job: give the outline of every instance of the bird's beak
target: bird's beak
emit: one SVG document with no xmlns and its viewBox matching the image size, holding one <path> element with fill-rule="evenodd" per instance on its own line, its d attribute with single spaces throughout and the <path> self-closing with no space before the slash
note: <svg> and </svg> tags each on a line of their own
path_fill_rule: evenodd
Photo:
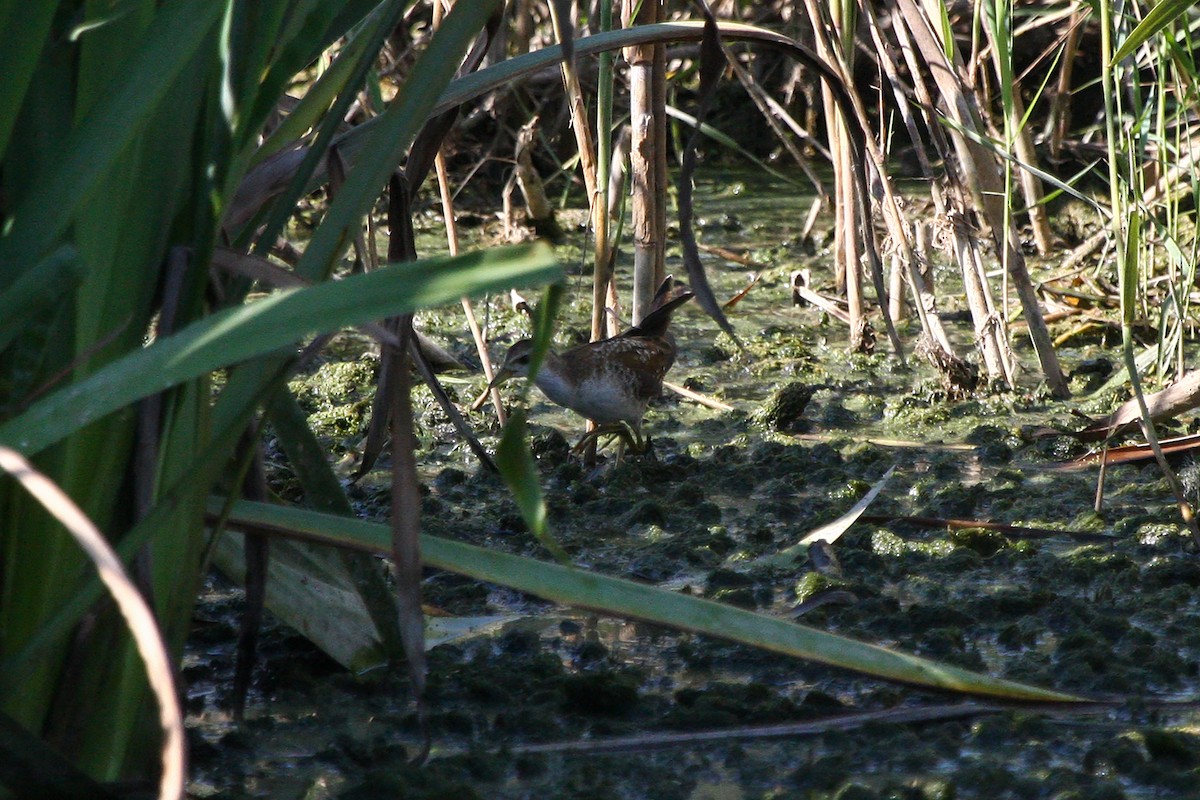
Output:
<svg viewBox="0 0 1200 800">
<path fill-rule="evenodd" d="M 494 375 L 492 379 L 489 383 L 487 389 L 489 391 L 496 388 L 513 375 L 515 374 L 512 370 L 506 367 L 501 367 Z"/>
</svg>

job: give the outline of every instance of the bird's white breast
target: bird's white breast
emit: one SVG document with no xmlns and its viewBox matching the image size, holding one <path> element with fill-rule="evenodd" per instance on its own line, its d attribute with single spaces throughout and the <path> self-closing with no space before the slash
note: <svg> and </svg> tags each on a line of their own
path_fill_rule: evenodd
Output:
<svg viewBox="0 0 1200 800">
<path fill-rule="evenodd" d="M 573 386 L 559 375 L 544 369 L 537 375 L 536 384 L 550 400 L 598 423 L 605 424 L 625 421 L 638 428 L 645 408 L 627 393 L 614 390 L 613 382 L 602 380 L 585 380 Z"/>
</svg>

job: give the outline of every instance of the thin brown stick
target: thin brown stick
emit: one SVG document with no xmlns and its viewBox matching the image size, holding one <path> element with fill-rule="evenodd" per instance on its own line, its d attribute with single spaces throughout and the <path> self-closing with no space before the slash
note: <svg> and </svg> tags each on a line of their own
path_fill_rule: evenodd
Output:
<svg viewBox="0 0 1200 800">
<path fill-rule="evenodd" d="M 695 392 L 679 385 L 664 381 L 663 388 L 667 389 L 686 399 L 690 400 L 706 407 L 722 411 L 733 411 L 733 407 L 715 399 Z"/>
<path fill-rule="evenodd" d="M 1108 464 L 1107 457 L 1107 444 L 1102 449 L 1101 455 L 1100 468 L 1097 475 L 1096 489 L 1094 497 L 1094 511 L 1098 514 L 1102 512 Z"/>
<path fill-rule="evenodd" d="M 817 307 L 834 318 L 846 324 L 852 324 L 852 316 L 838 305 L 836 301 L 825 297 L 807 287 L 803 282 L 806 278 L 805 271 L 797 271 L 791 275 L 791 289 L 794 303 L 798 304 L 799 299 Z"/>
<path fill-rule="evenodd" d="M 511 746 L 510 752 L 524 754 L 568 753 L 572 754 L 630 752 L 709 743 L 820 735 L 827 732 L 852 730 L 871 724 L 904 724 L 956 719 L 998 713 L 1009 708 L 1000 704 L 965 703 L 921 708 L 893 709 L 845 714 L 819 720 L 701 731 L 641 734 L 592 740 L 543 743 Z"/>
<path fill-rule="evenodd" d="M 862 514 L 859 520 L 882 523 L 887 522 L 901 522 L 931 528 L 969 529 L 976 528 L 999 532 L 1013 538 L 1040 538 L 1065 537 L 1080 541 L 1097 542 L 1112 541 L 1114 537 L 1102 534 L 1032 526 L 1022 526 L 978 520 L 969 520 L 920 516 L 881 514 Z"/>
<path fill-rule="evenodd" d="M 421 605 L 421 582 L 420 517 L 421 507 L 415 455 L 416 439 L 414 434 L 410 363 L 408 345 L 412 330 L 412 314 L 397 319 L 402 346 L 394 349 L 388 362 L 391 387 L 389 410 L 391 437 L 391 488 L 392 568 L 395 581 L 401 636 L 425 747 L 415 760 L 422 762 L 429 752 L 431 736 L 427 723 L 427 704 L 424 696 L 427 670 L 424 633 L 424 617 Z"/>
<path fill-rule="evenodd" d="M 763 270 L 767 268 L 767 265 L 752 259 L 747 256 L 724 247 L 700 244 L 698 244 L 699 250 L 716 255 L 725 260 L 733 262 L 743 266 L 758 270 Z"/>
<path fill-rule="evenodd" d="M 736 727 L 698 731 L 637 734 L 599 739 L 512 745 L 505 751 L 514 754 L 592 754 L 629 752 L 713 743 L 822 735 L 826 733 L 852 730 L 869 725 L 903 725 L 963 719 L 1018 710 L 1064 719 L 1097 714 L 1109 715 L 1130 698 L 1107 697 L 1072 705 L 993 701 L 986 703 L 973 702 L 929 705 L 847 713 L 810 721 Z M 1195 702 L 1149 701 L 1147 705 L 1161 712 L 1193 713 L 1200 705 Z M 462 755 L 459 751 L 452 749 L 438 752 L 435 758 Z"/>
<path fill-rule="evenodd" d="M 444 154 L 440 149 L 435 158 L 435 169 L 446 227 L 448 248 L 451 256 L 457 255 L 460 251 L 460 242 Z M 482 331 L 479 325 L 470 299 L 464 296 L 461 301 L 464 312 L 486 380 L 490 384 L 494 376 L 494 370 Z M 503 427 L 507 418 L 502 399 L 498 389 L 491 389 L 490 395 L 498 423 Z"/>
</svg>

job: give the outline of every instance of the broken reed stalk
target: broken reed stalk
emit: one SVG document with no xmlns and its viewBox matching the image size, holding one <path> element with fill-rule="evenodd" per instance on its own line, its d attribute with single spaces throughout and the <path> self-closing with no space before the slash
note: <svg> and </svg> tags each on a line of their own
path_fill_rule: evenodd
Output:
<svg viewBox="0 0 1200 800">
<path fill-rule="evenodd" d="M 962 200 L 965 189 L 946 195 L 936 181 L 931 181 L 931 192 L 941 225 L 936 237 L 958 264 L 975 329 L 976 344 L 981 353 L 989 377 L 994 380 L 1002 379 L 1012 388 L 1015 384 L 1015 362 L 1008 344 L 1007 331 L 1003 316 L 996 315 L 977 240 L 964 212 Z M 943 161 L 949 162 L 951 154 L 937 120 L 928 115 L 933 106 L 931 94 L 919 71 L 914 73 L 914 89 L 925 110 L 925 121 Z M 920 63 L 903 25 L 896 25 L 895 29 L 910 70 Z M 923 170 L 932 178 L 927 158 L 921 153 Z M 951 352 L 948 343 L 942 343 L 945 354 Z M 953 182 L 957 174 L 950 170 L 949 175 Z"/>
<path fill-rule="evenodd" d="M 1020 300 L 1023 313 L 1027 320 L 1031 339 L 1048 387 L 1055 397 L 1070 397 L 1070 391 L 1054 350 L 1025 261 L 1012 230 L 1006 223 L 1004 187 L 994 158 L 989 150 L 979 143 L 981 127 L 973 98 L 965 91 L 962 76 L 964 67 L 956 49 L 953 60 L 947 59 L 940 29 L 932 24 L 933 15 L 940 19 L 944 12 L 936 0 L 926 0 L 926 8 L 919 7 L 916 0 L 897 0 L 897 21 L 905 25 L 925 67 L 919 74 L 932 74 L 942 101 L 938 106 L 953 123 L 950 132 L 962 178 L 969 191 L 979 217 L 989 228 Z"/>
<path fill-rule="evenodd" d="M 976 336 L 989 376 L 993 378 L 1003 378 L 1010 387 L 1015 387 L 1015 360 L 1008 345 L 1007 328 L 1004 315 L 996 311 L 975 232 L 963 213 L 956 211 L 945 215 L 946 238 L 960 269 Z"/>
<path fill-rule="evenodd" d="M 924 274 L 928 266 L 930 230 L 926 223 L 911 224 L 900 216 L 896 201 L 886 183 L 893 254 L 892 285 L 889 292 L 889 311 L 894 320 L 902 319 L 906 309 L 903 293 L 906 286 L 911 289 L 920 324 L 929 341 L 942 349 L 948 355 L 954 351 L 936 312 L 936 298 Z M 892 54 L 892 50 L 882 39 L 879 24 L 871 7 L 866 4 L 863 9 L 876 50 L 879 65 L 891 86 L 897 109 L 911 141 L 923 175 L 929 179 L 935 207 L 943 214 L 941 190 L 937 182 L 910 104 L 902 86 L 899 67 Z M 904 46 L 902 26 L 894 25 L 902 50 Z M 890 221 L 897 217 L 895 225 Z"/>
<path fill-rule="evenodd" d="M 964 283 L 974 316 L 977 346 L 983 354 L 985 366 L 991 379 L 1004 378 L 1012 387 L 1014 378 L 1010 366 L 1011 356 L 1004 327 L 989 324 L 986 312 L 991 303 L 986 298 L 987 282 L 980 283 L 974 252 L 979 244 L 962 226 L 951 223 L 942 230 L 964 275 Z M 920 144 L 921 140 L 909 104 L 898 84 L 900 71 L 890 56 L 890 51 L 879 42 L 876 47 L 886 73 L 896 86 L 897 102 L 914 143 L 922 171 L 930 180 L 931 196 L 939 219 L 951 220 L 962 214 L 949 208 L 950 200 L 935 177 L 928 157 Z M 930 116 L 934 100 L 920 70 L 921 62 L 904 25 L 896 23 L 893 27 L 910 75 L 914 76 L 912 84 L 932 145 L 944 163 L 950 163 L 952 153 L 938 121 Z M 933 293 L 919 270 L 914 270 L 911 279 L 917 291 L 922 293 L 922 303 L 927 311 L 928 325 L 924 326 L 946 355 L 953 355 L 953 350 L 937 316 Z M 930 226 L 921 224 L 918 228 L 919 251 L 927 255 L 932 247 Z M 984 309 L 983 315 L 974 315 L 976 309 Z"/>
<path fill-rule="evenodd" d="M 557 222 L 553 207 L 546 193 L 543 181 L 532 160 L 532 151 L 535 138 L 534 133 L 540 119 L 537 115 L 519 129 L 515 144 L 513 175 L 525 201 L 527 225 L 532 228 L 537 236 L 548 239 L 557 243 L 563 238 L 563 233 Z"/>
<path fill-rule="evenodd" d="M 949 221 L 939 232 L 962 270 L 965 290 L 975 323 L 976 343 L 981 352 L 989 377 L 994 380 L 1003 379 L 1011 388 L 1014 384 L 1014 358 L 1009 347 L 1004 322 L 994 314 L 987 283 L 982 274 L 977 241 L 963 225 L 954 223 L 962 214 L 950 210 L 947 196 L 934 174 L 912 111 L 913 107 L 902 87 L 899 68 L 882 39 L 872 9 L 865 9 L 881 67 L 891 83 L 897 106 L 915 149 L 922 172 L 930 181 L 930 191 L 938 219 Z M 951 154 L 938 121 L 929 115 L 933 102 L 920 68 L 920 62 L 903 24 L 895 24 L 893 29 L 910 74 L 913 88 L 934 148 L 948 164 Z M 907 274 L 914 291 L 923 328 L 931 343 L 936 343 L 946 358 L 958 359 L 936 314 L 935 298 L 916 261 L 909 261 L 913 265 Z M 915 231 L 919 244 L 916 252 L 927 255 L 930 250 L 930 225 L 918 224 Z M 907 248 L 907 241 L 898 240 L 897 248 Z M 909 259 L 916 258 L 909 249 Z"/>
<path fill-rule="evenodd" d="M 851 178 L 852 156 L 847 150 L 851 145 L 843 121 L 829 87 L 822 84 L 822 103 L 834 175 L 835 240 L 834 249 L 838 290 L 845 293 L 850 317 L 850 348 L 858 352 L 868 348 L 874 337 L 868 336 L 864 311 L 863 286 L 859 248 L 858 231 L 865 222 L 859 218 L 854 182 Z M 840 61 L 833 50 L 840 47 L 843 55 L 852 56 L 857 16 L 852 5 L 838 1 L 827 5 L 829 19 L 818 0 L 806 0 L 805 6 L 815 33 L 817 52 L 831 67 Z M 839 40 L 833 42 L 824 34 L 828 23 Z"/>
<path fill-rule="evenodd" d="M 630 109 L 632 137 L 630 173 L 632 180 L 632 234 L 634 249 L 632 320 L 635 325 L 648 313 L 655 292 L 665 274 L 665 202 L 666 198 L 665 163 L 665 131 L 659 123 L 665 120 L 665 58 L 662 44 L 627 47 L 625 57 L 629 65 Z M 623 9 L 623 21 L 626 27 L 657 23 L 661 17 L 661 0 L 627 0 Z"/>
<path fill-rule="evenodd" d="M 867 185 L 868 175 L 876 179 L 871 194 L 879 194 L 886 224 L 894 241 L 907 241 L 907 231 L 891 184 L 887 177 L 886 160 L 877 142 L 865 132 L 870 130 L 869 119 L 859 94 L 853 90 L 850 67 L 843 55 L 843 48 L 835 47 L 825 38 L 824 49 L 831 58 L 824 63 L 832 74 L 837 76 L 844 91 L 844 100 L 835 104 L 848 120 L 853 119 L 855 128 L 862 133 L 860 144 L 845 126 L 841 129 L 849 144 L 841 150 L 851 167 L 844 175 L 854 185 L 854 189 L 845 193 L 846 201 L 854 204 L 856 218 L 862 220 L 850 233 L 862 239 L 857 241 L 859 256 L 856 263 L 866 262 L 889 341 L 898 359 L 905 361 L 904 348 L 890 313 L 883 266 L 876 242 L 876 235 L 870 211 L 872 200 Z M 824 39 L 823 29 L 813 28 L 818 40 Z M 869 172 L 865 165 L 868 156 L 874 168 Z M 855 173 L 861 169 L 864 175 L 860 183 Z"/>
<path fill-rule="evenodd" d="M 892 276 L 896 286 L 891 290 L 889 298 L 889 311 L 893 319 L 900 319 L 905 307 L 903 303 L 903 289 L 906 284 L 910 288 L 923 332 L 947 354 L 952 354 L 953 350 L 936 311 L 936 298 L 923 272 L 923 268 L 928 266 L 929 228 L 924 224 L 911 225 L 902 216 L 889 182 L 884 181 L 886 218 L 888 222 L 894 258 L 899 263 Z M 940 208 L 940 188 L 935 180 L 930 162 L 922 146 L 922 139 L 899 79 L 899 69 L 891 54 L 891 50 L 882 40 L 878 23 L 870 6 L 866 5 L 863 10 L 868 22 L 867 27 L 874 41 L 879 62 L 893 89 L 897 107 L 914 147 L 923 172 L 929 179 L 936 206 Z"/>
</svg>

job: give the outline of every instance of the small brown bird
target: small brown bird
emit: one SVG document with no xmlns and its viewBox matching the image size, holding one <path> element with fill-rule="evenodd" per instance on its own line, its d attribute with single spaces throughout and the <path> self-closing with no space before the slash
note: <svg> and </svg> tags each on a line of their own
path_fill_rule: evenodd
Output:
<svg viewBox="0 0 1200 800">
<path fill-rule="evenodd" d="M 546 355 L 534 379 L 535 383 L 550 400 L 595 422 L 599 427 L 584 437 L 575 449 L 580 450 L 592 438 L 613 432 L 630 443 L 635 452 L 645 452 L 647 445 L 641 430 L 643 416 L 651 399 L 661 394 L 663 378 L 674 363 L 676 352 L 675 342 L 668 329 L 672 311 L 693 296 L 692 292 L 668 277 L 656 293 L 651 312 L 637 325 L 614 337 L 578 346 L 559 354 L 549 351 Z M 528 377 L 533 341 L 527 339 L 516 342 L 509 350 L 503 365 L 492 382 L 493 387 L 513 375 Z"/>
</svg>

